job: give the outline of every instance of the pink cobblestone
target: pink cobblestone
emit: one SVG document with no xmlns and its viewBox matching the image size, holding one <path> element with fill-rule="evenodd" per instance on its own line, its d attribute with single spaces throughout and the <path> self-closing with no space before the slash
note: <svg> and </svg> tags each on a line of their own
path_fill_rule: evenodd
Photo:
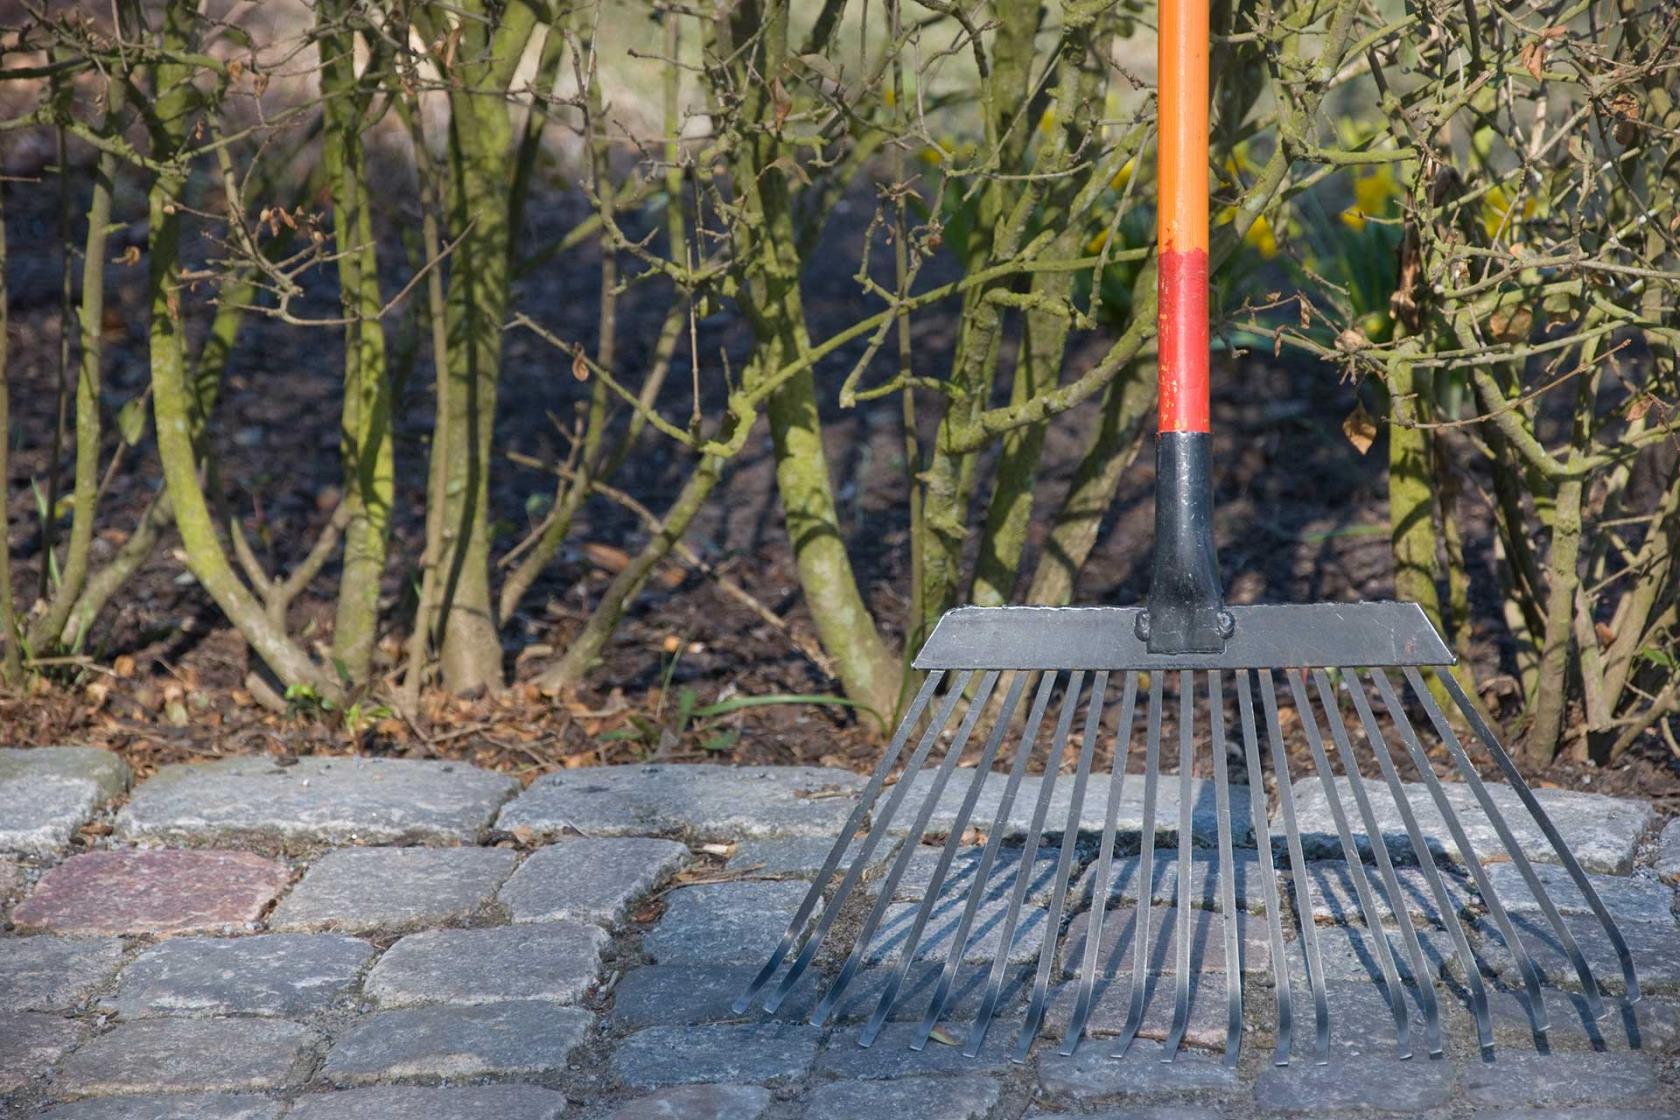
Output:
<svg viewBox="0 0 1680 1120">
<path fill-rule="evenodd" d="M 121 850 L 93 852 L 73 857 L 48 873 L 34 890 L 15 910 L 12 919 L 20 931 L 92 935 L 141 934 L 167 935 L 245 927 L 254 923 L 290 880 L 287 866 L 251 853 L 177 850 Z"/>
</svg>

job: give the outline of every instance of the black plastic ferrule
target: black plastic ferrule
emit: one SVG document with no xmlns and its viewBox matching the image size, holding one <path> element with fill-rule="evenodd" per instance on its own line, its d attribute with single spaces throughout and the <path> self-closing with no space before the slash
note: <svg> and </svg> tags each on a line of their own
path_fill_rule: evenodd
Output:
<svg viewBox="0 0 1680 1120">
<path fill-rule="evenodd" d="M 1209 434 L 1205 432 L 1162 432 L 1157 436 L 1155 546 L 1152 580 L 1145 611 L 1139 616 L 1137 627 L 1151 654 L 1221 653 L 1233 631 L 1232 616 L 1224 609 L 1223 594 L 1212 534 L 1212 495 Z"/>
</svg>

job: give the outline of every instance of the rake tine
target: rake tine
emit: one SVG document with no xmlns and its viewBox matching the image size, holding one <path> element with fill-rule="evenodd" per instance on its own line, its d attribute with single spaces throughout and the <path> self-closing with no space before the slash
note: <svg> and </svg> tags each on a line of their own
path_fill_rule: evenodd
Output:
<svg viewBox="0 0 1680 1120">
<path fill-rule="evenodd" d="M 1012 1057 L 1013 1063 L 1024 1063 L 1043 1018 L 1060 925 L 1072 871 L 1072 861 L 1079 829 L 1084 798 L 1106 696 L 1109 675 L 1108 671 L 1098 671 L 1094 676 L 1066 825 L 1063 834 L 1045 932 L 1026 1018 Z"/>
<path fill-rule="evenodd" d="M 1177 882 L 1175 895 L 1177 914 L 1177 932 L 1174 1018 L 1161 1061 L 1170 1063 L 1176 1056 L 1188 1025 L 1190 1001 L 1190 974 L 1192 923 L 1191 874 L 1192 870 L 1191 813 L 1194 740 L 1194 673 L 1182 669 L 1179 673 L 1179 798 Z"/>
<path fill-rule="evenodd" d="M 1277 1020 L 1277 1037 L 1273 1058 L 1274 1065 L 1285 1066 L 1289 1063 L 1292 1043 L 1292 995 L 1268 820 L 1268 809 L 1264 786 L 1264 774 L 1258 752 L 1258 739 L 1248 670 L 1239 670 L 1236 675 L 1240 718 L 1250 796 L 1251 820 L 1255 830 L 1259 862 L 1259 871 L 1270 936 Z M 1215 777 L 1221 777 L 1224 772 L 1221 766 Z M 1240 974 L 1237 992 L 1240 997 Z"/>
<path fill-rule="evenodd" d="M 1008 957 L 1030 882 L 1043 829 L 1076 707 L 1084 684 L 1085 670 L 1077 670 L 1071 673 L 1040 786 L 1039 794 L 1021 855 L 999 943 L 981 1005 L 963 1051 L 966 1057 L 977 1057 L 983 1044 L 1004 985 L 1009 965 Z M 1054 938 L 1055 931 L 1045 930 L 1047 941 Z M 1023 750 L 1030 750 L 1030 743 L 1023 742 Z"/>
<path fill-rule="evenodd" d="M 1238 927 L 1239 916 L 1235 897 L 1235 875 L 1224 725 L 1224 708 L 1221 673 L 1211 670 L 1207 675 L 1210 707 L 1211 750 L 1215 776 L 1216 813 L 1221 870 L 1219 887 L 1227 968 L 1227 1034 L 1224 1064 L 1233 1067 L 1239 1062 L 1242 1026 L 1242 966 Z"/>
<path fill-rule="evenodd" d="M 853 948 L 825 995 L 808 1017 L 811 1025 L 820 1025 L 825 1022 L 860 966 L 876 929 L 892 901 L 897 885 L 910 862 L 977 722 L 982 715 L 1000 673 L 994 670 L 984 675 L 952 742 L 941 762 L 909 832 L 887 876 L 881 885 L 875 903 L 854 941 Z M 937 875 L 930 885 L 924 902 L 936 897 L 941 880 Z M 907 963 L 913 952 L 913 945 L 906 945 L 903 963 Z M 957 691 L 964 691 L 965 680 Z"/>
<path fill-rule="evenodd" d="M 919 907 L 899 962 L 891 972 L 876 1009 L 860 1035 L 860 1044 L 865 1047 L 871 1045 L 886 1021 L 898 990 L 913 964 L 915 951 L 940 895 L 942 887 L 1002 740 L 1005 736 L 1030 674 L 1019 672 L 1014 675 L 997 720 L 984 746 L 968 790 L 953 822 L 926 893 Z M 983 699 L 978 699 L 971 710 L 978 712 L 983 706 Z M 989 694 L 992 682 L 982 684 L 982 694 Z M 891 889 L 883 891 L 883 897 L 890 897 Z M 961 741 L 967 741 L 965 733 L 958 736 Z"/>
<path fill-rule="evenodd" d="M 1162 672 L 1151 673 L 1147 721 L 1143 814 L 1141 831 L 1138 898 L 1134 908 L 1134 959 L 1128 1016 L 1110 1056 L 1118 1058 L 1125 1055 L 1141 1026 L 1148 996 L 1148 970 L 1151 900 L 1153 892 L 1153 862 L 1158 768 L 1160 751 L 1163 695 Z"/>
<path fill-rule="evenodd" d="M 1275 682 L 1269 669 L 1261 669 L 1258 675 L 1264 686 L 1261 696 L 1281 809 L 1284 817 L 1287 845 L 1296 897 L 1297 918 L 1305 951 L 1308 979 L 1315 1006 L 1315 1060 L 1317 1064 L 1328 1064 L 1329 1030 L 1328 1006 L 1323 974 L 1323 966 L 1311 906 L 1310 883 L 1298 825 L 1284 742 L 1278 715 Z"/>
<path fill-rule="evenodd" d="M 910 1045 L 911 1051 L 923 1050 L 943 1011 L 981 900 L 1024 772 L 1055 685 L 1057 673 L 1047 671 L 1042 677 L 1022 735 L 1020 745 L 997 809 L 991 830 L 966 901 L 963 914 L 954 935 L 926 1014 Z"/>
<path fill-rule="evenodd" d="M 1600 923 L 1618 956 L 1626 988 L 1626 1002 L 1638 1002 L 1640 993 L 1632 955 L 1615 922 L 1581 867 L 1496 737 L 1450 673 L 1437 673 L 1462 712 L 1541 829 Z"/>
<path fill-rule="evenodd" d="M 1486 991 L 1461 923 L 1403 789 L 1386 737 L 1382 735 L 1362 683 L 1356 671 L 1350 692 L 1365 734 L 1389 787 L 1432 895 L 1454 945 L 1455 953 L 1465 971 L 1481 1051 L 1491 1055 L 1494 1044 Z M 1409 733 L 1409 725 L 1402 733 Z"/>
<path fill-rule="evenodd" d="M 1300 676 L 1290 672 L 1288 678 L 1292 694 L 1332 816 L 1361 910 L 1376 951 L 1387 995 L 1396 1026 L 1399 1057 L 1403 1060 L 1411 1056 L 1408 1011 L 1390 946 L 1341 803 L 1335 788 L 1334 777 L 1325 753 L 1316 715 L 1305 693 Z M 1373 838 L 1373 845 L 1382 841 L 1380 835 Z M 1358 781 L 1356 770 L 1351 780 Z"/>
<path fill-rule="evenodd" d="M 1119 806 L 1136 716 L 1137 674 L 1126 672 L 1121 707 L 1125 730 L 1124 739 L 1117 739 L 1117 749 L 1111 774 L 1105 818 L 1092 890 L 1083 967 L 1076 1001 L 1060 1052 L 1063 1056 L 1072 1056 L 1082 1040 L 1092 1003 L 1099 960 L 1102 925 L 1106 909 Z"/>
<path fill-rule="evenodd" d="M 1549 1030 L 1539 974 L 1480 863 L 1473 846 L 1462 826 L 1404 710 L 1404 705 L 1384 670 L 1374 667 L 1370 673 L 1413 761 L 1415 768 L 1423 779 L 1481 896 L 1517 960 L 1528 993 L 1531 1024 L 1536 1034 L 1543 1035 Z"/>
<path fill-rule="evenodd" d="M 1603 1004 L 1596 981 L 1578 945 L 1515 839 L 1502 815 L 1497 809 L 1452 729 L 1416 669 L 1407 667 L 1406 677 L 1423 705 L 1426 713 L 1453 756 L 1455 763 L 1521 874 L 1563 947 L 1583 985 L 1583 993 L 1594 1018 L 1602 1021 L 1608 1014 L 1608 1009 Z M 1538 808 L 1531 796 L 1524 804 Z"/>
<path fill-rule="evenodd" d="M 889 746 L 844 825 L 838 839 L 806 894 L 776 949 L 745 992 L 732 1005 L 733 1014 L 744 1014 L 757 994 L 777 971 L 811 916 L 848 845 L 879 796 L 884 783 L 945 674 L 940 670 L 929 674 L 900 724 Z M 864 867 L 880 838 L 873 828 L 853 866 Z"/>
<path fill-rule="evenodd" d="M 904 775 L 895 785 L 880 815 L 873 823 L 864 845 L 849 868 L 839 887 L 778 987 L 764 1002 L 764 1010 L 774 1013 L 785 999 L 815 955 L 822 941 L 868 866 L 869 857 L 884 836 L 933 745 L 948 722 L 973 676 L 972 670 L 959 675 L 944 699 L 936 717 L 928 726 L 906 766 Z"/>
<path fill-rule="evenodd" d="M 1314 669 L 1314 682 L 1355 801 L 1378 867 L 1389 910 L 1398 923 L 1401 939 L 1418 986 L 1419 1000 L 1425 1013 L 1426 1029 L 1426 1048 L 1431 1057 L 1442 1056 L 1439 1014 L 1432 978 L 1407 909 L 1395 870 L 1362 780 L 1342 716 L 1335 690 L 1325 669 Z"/>
</svg>

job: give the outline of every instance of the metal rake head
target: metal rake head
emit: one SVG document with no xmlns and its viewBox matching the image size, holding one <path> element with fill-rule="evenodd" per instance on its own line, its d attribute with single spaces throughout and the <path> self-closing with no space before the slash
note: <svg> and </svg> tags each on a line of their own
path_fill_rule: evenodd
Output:
<svg viewBox="0 0 1680 1120">
<path fill-rule="evenodd" d="M 937 931 L 945 953 L 910 1048 L 922 1050 L 951 1009 L 959 965 L 995 945 L 963 1048 L 976 1057 L 1012 981 L 1011 948 L 1027 921 L 1042 917 L 1042 936 L 1012 1057 L 1022 1062 L 1045 1023 L 1055 965 L 1077 978 L 1060 1051 L 1074 1054 L 1090 1025 L 1112 878 L 1124 789 L 1142 782 L 1140 844 L 1127 1011 L 1112 1053 L 1124 1055 L 1142 1027 L 1152 985 L 1150 921 L 1164 726 L 1177 725 L 1175 1007 L 1163 1054 L 1172 1061 L 1190 1024 L 1194 777 L 1199 757 L 1212 775 L 1227 1009 L 1225 1061 L 1237 1062 L 1244 1019 L 1229 753 L 1244 762 L 1275 989 L 1276 1063 L 1290 1060 L 1294 1016 L 1291 973 L 1263 779 L 1261 740 L 1268 745 L 1295 908 L 1294 925 L 1313 1004 L 1316 1058 L 1327 1060 L 1330 1012 L 1307 860 L 1287 759 L 1284 723 L 1298 720 L 1375 955 L 1402 1058 L 1411 1055 L 1411 1019 L 1392 936 L 1414 983 L 1430 1055 L 1442 1054 L 1441 1017 L 1434 985 L 1395 870 L 1396 857 L 1416 863 L 1451 942 L 1484 1054 L 1494 1047 L 1487 989 L 1436 858 L 1448 855 L 1441 826 L 1516 963 L 1536 1035 L 1548 1029 L 1540 974 L 1483 868 L 1458 807 L 1470 801 L 1481 810 L 1569 959 L 1594 1017 L 1608 1015 L 1590 966 L 1496 799 L 1475 769 L 1423 673 L 1430 672 L 1489 755 L 1596 917 L 1619 957 L 1629 1002 L 1639 995 L 1628 947 L 1591 883 L 1485 721 L 1448 671 L 1454 659 L 1420 609 L 1407 603 L 1231 607 L 1235 634 L 1220 654 L 1150 654 L 1134 608 L 962 608 L 944 616 L 915 661 L 928 675 L 774 953 L 733 1008 L 740 1015 L 762 994 L 765 1010 L 775 1011 L 817 963 L 833 965 L 809 1021 L 825 1023 L 875 951 L 887 917 L 899 944 L 858 1041 L 870 1046 L 893 1013 L 960 854 L 971 875 L 956 924 Z M 1459 775 L 1456 800 L 1436 775 L 1408 712 L 1419 709 Z M 919 847 L 943 833 L 938 858 L 918 901 L 894 904 Z M 1344 698 L 1382 779 L 1361 780 Z M 1399 768 L 1410 763 L 1434 811 L 1421 822 Z M 1059 946 L 1069 910 L 1089 903 L 1083 942 Z M 1092 775 L 1108 712 L 1114 712 L 1111 773 Z M 1377 812 L 1386 786 L 1405 836 L 1385 834 Z M 1144 724 L 1142 774 L 1126 774 L 1141 706 Z M 1055 861 L 1047 894 L 1031 890 L 1040 858 Z M 984 899 L 996 895 L 1008 906 L 976 928 Z M 839 928 L 845 938 L 819 962 L 819 951 Z M 1360 834 L 1378 875 L 1373 884 L 1357 841 Z M 1078 837 L 1097 839 L 1087 868 Z M 986 837 L 976 859 L 968 838 L 976 828 Z M 1347 777 L 1336 780 L 1327 738 Z M 1033 758 L 1042 759 L 1042 777 L 1027 776 Z M 1082 872 L 1091 889 L 1073 889 Z"/>
</svg>

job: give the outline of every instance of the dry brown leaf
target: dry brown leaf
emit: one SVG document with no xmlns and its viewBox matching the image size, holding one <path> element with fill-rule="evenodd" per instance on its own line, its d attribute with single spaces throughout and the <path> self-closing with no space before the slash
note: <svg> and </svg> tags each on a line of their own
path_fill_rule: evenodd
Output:
<svg viewBox="0 0 1680 1120">
<path fill-rule="evenodd" d="M 1361 455 L 1366 454 L 1374 442 L 1377 432 L 1376 425 L 1360 402 L 1354 410 L 1343 420 L 1342 429 L 1345 436 Z"/>
<path fill-rule="evenodd" d="M 591 563 L 614 574 L 621 572 L 630 564 L 630 558 L 624 550 L 612 545 L 596 542 L 588 542 L 583 547 L 583 551 Z"/>
<path fill-rule="evenodd" d="M 573 378 L 580 382 L 585 382 L 589 379 L 590 371 L 588 363 L 584 353 L 581 348 L 574 352 L 571 370 Z"/>
<path fill-rule="evenodd" d="M 1523 45 L 1519 55 L 1519 60 L 1524 67 L 1536 81 L 1540 81 L 1543 75 L 1544 61 L 1546 49 L 1544 42 L 1540 40 L 1535 40 Z"/>
</svg>

